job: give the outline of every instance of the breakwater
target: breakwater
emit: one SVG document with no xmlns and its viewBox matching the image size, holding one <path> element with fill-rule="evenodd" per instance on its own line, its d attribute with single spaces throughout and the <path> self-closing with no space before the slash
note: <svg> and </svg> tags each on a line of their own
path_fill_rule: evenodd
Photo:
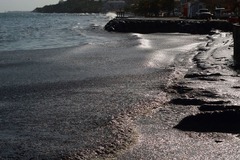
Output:
<svg viewBox="0 0 240 160">
<path fill-rule="evenodd" d="M 209 34 L 213 29 L 217 29 L 223 31 L 231 32 L 233 29 L 233 25 L 230 23 L 226 21 L 218 20 L 209 20 L 211 21 L 204 20 L 200 20 L 178 19 L 171 19 L 151 18 L 115 18 L 107 23 L 105 26 L 105 30 L 106 30 L 110 32 L 122 32 L 127 33 L 131 32 L 138 33 L 152 33 L 161 32 L 165 33 L 178 32 L 182 33 L 201 34 Z"/>
</svg>

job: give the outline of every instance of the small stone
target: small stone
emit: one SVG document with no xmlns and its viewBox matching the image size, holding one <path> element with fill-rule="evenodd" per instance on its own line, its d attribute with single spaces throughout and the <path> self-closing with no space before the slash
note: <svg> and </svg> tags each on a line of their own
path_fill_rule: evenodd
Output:
<svg viewBox="0 0 240 160">
<path fill-rule="evenodd" d="M 224 141 L 221 140 L 215 140 L 216 143 L 220 143 Z"/>
<path fill-rule="evenodd" d="M 105 148 L 102 146 L 99 147 L 100 150 L 104 150 Z"/>
</svg>

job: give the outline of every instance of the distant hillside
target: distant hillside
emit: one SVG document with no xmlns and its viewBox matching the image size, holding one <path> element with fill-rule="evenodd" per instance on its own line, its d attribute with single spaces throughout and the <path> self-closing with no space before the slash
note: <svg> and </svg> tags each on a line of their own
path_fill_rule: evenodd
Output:
<svg viewBox="0 0 240 160">
<path fill-rule="evenodd" d="M 41 8 L 37 8 L 32 12 L 49 13 L 97 13 L 101 12 L 103 4 L 103 2 L 102 1 L 86 0 L 66 0 L 68 1 L 63 1 L 59 3 L 58 4 L 45 6 Z"/>
</svg>

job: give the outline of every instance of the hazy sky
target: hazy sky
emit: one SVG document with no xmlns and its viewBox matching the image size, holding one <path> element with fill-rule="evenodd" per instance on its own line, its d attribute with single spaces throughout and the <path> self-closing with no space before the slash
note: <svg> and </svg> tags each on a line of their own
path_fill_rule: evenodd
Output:
<svg viewBox="0 0 240 160">
<path fill-rule="evenodd" d="M 0 12 L 11 11 L 31 11 L 37 7 L 41 7 L 45 5 L 54 4 L 58 3 L 60 1 L 58 0 L 0 0 Z"/>
</svg>

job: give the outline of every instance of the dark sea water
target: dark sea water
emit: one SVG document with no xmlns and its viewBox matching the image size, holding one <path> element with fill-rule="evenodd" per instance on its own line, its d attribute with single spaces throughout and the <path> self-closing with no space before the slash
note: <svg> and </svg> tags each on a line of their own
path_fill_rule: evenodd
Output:
<svg viewBox="0 0 240 160">
<path fill-rule="evenodd" d="M 109 21 L 110 15 L 98 14 L 49 14 L 27 13 L 0 13 L 0 20 L 0 150 L 0 159 L 52 159 L 66 155 L 71 155 L 77 152 L 89 150 L 89 154 L 100 148 L 101 149 L 108 144 L 115 146 L 116 151 L 126 145 L 125 141 L 133 134 L 131 126 L 132 118 L 130 113 L 135 113 L 135 117 L 145 110 L 151 110 L 152 104 L 159 107 L 166 99 L 163 88 L 171 83 L 173 79 L 179 76 L 182 71 L 186 70 L 185 65 L 191 64 L 191 60 L 198 46 L 207 42 L 205 36 L 174 33 L 170 34 L 164 33 L 149 34 L 127 33 L 110 33 L 103 30 L 104 25 Z"/>
</svg>

